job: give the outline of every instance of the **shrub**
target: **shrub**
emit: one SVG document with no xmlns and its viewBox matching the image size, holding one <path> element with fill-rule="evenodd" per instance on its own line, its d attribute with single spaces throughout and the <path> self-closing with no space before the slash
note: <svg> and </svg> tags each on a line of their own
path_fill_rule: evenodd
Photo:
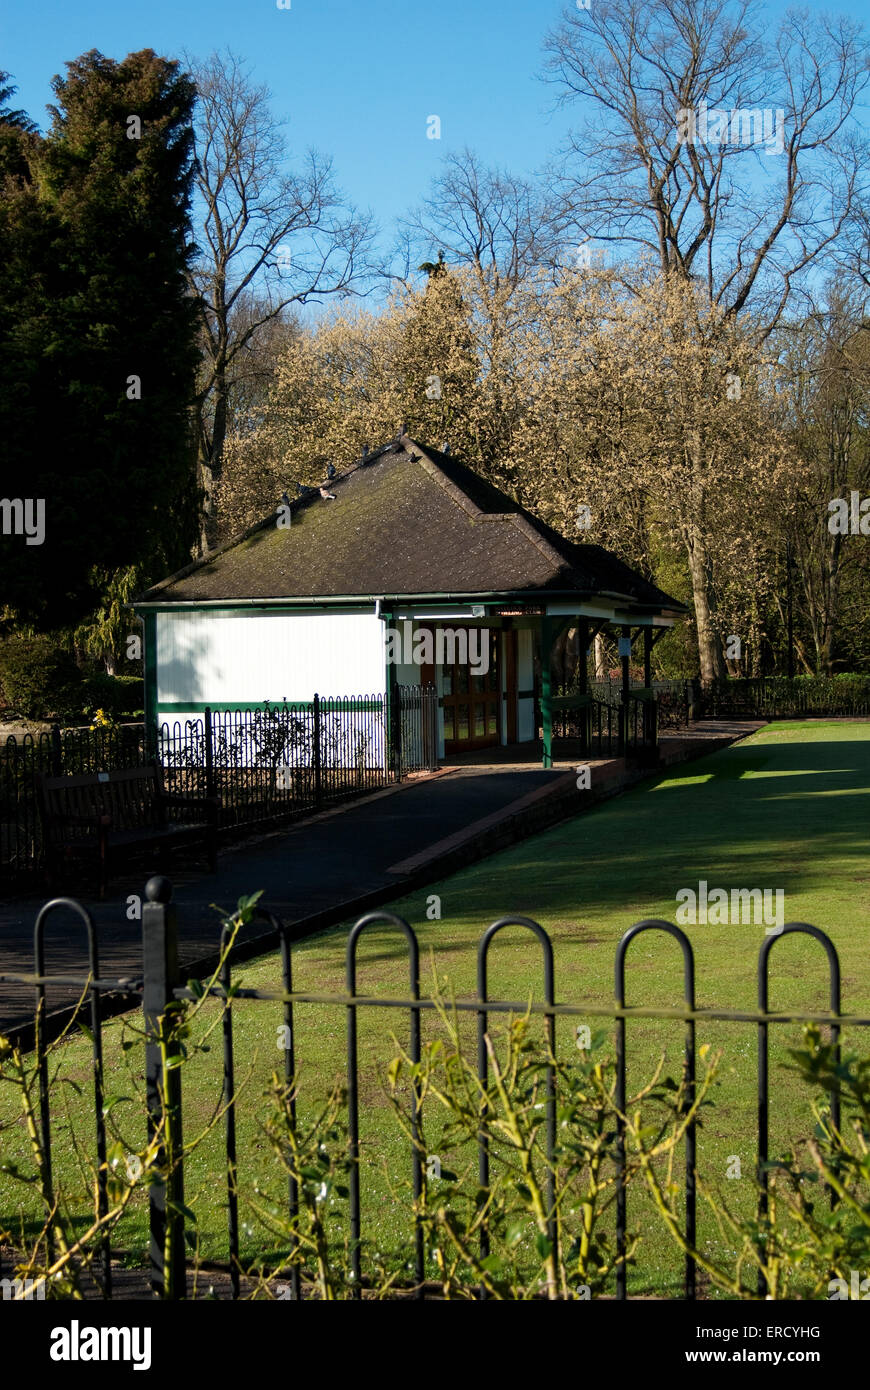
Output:
<svg viewBox="0 0 870 1390">
<path fill-rule="evenodd" d="M 0 643 L 0 676 L 8 705 L 21 716 L 31 719 L 44 719 L 53 716 L 64 717 L 78 709 L 81 674 L 70 652 L 45 635 L 33 637 L 11 636 Z"/>
<path fill-rule="evenodd" d="M 140 713 L 144 706 L 144 690 L 142 678 L 134 676 L 110 676 L 103 673 L 96 673 L 82 680 L 80 705 L 82 713 L 90 714 L 100 708 L 115 719 Z"/>
</svg>

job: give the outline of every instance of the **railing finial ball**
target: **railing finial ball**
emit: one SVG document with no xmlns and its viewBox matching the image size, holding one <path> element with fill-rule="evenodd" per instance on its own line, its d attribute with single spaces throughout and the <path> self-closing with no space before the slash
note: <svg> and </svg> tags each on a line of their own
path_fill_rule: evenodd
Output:
<svg viewBox="0 0 870 1390">
<path fill-rule="evenodd" d="M 145 895 L 148 902 L 168 903 L 172 896 L 172 883 L 168 878 L 162 875 L 155 875 L 148 880 L 145 886 Z"/>
</svg>

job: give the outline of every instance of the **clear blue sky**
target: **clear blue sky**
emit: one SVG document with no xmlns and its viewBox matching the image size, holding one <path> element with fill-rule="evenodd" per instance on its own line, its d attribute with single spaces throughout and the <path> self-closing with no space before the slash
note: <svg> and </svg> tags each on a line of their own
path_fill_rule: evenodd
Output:
<svg viewBox="0 0 870 1390">
<path fill-rule="evenodd" d="M 292 150 L 312 145 L 334 157 L 337 180 L 358 205 L 371 208 L 388 237 L 395 217 L 419 200 L 445 153 L 469 145 L 487 162 L 524 174 L 540 167 L 560 143 L 571 119 L 567 111 L 553 112 L 554 89 L 536 80 L 542 64 L 542 39 L 564 8 L 558 0 L 292 0 L 292 9 L 280 11 L 272 0 L 150 0 L 135 5 L 114 0 L 11 0 L 0 24 L 0 67 L 11 71 L 19 89 L 17 101 L 44 129 L 52 75 L 63 71 L 64 62 L 94 47 L 117 59 L 146 46 L 170 57 L 188 51 L 197 56 L 228 46 L 251 63 L 254 77 L 272 89 L 276 113 L 288 118 L 287 136 Z M 838 0 L 825 7 L 810 5 L 862 18 L 861 0 Z M 426 139 L 426 118 L 433 113 L 442 117 L 442 140 Z M 772 23 L 786 6 L 777 1 L 767 6 Z"/>
<path fill-rule="evenodd" d="M 187 50 L 198 56 L 228 46 L 251 63 L 253 76 L 271 87 L 275 112 L 289 119 L 287 140 L 297 151 L 312 145 L 334 157 L 337 179 L 356 203 L 371 208 L 384 228 L 424 192 L 444 153 L 470 145 L 486 160 L 522 172 L 538 167 L 559 141 L 568 123 L 565 115 L 550 116 L 554 92 L 536 80 L 544 34 L 562 8 L 549 0 L 314 0 L 292 0 L 291 10 L 278 10 L 274 0 L 158 0 L 132 5 L 113 0 L 46 1 L 10 4 L 0 30 L 0 66 L 12 72 L 19 89 L 16 100 L 44 129 L 52 75 L 63 70 L 64 62 L 93 47 L 116 59 L 145 46 L 170 57 Z M 426 118 L 433 113 L 442 117 L 442 139 L 426 139 Z"/>
</svg>

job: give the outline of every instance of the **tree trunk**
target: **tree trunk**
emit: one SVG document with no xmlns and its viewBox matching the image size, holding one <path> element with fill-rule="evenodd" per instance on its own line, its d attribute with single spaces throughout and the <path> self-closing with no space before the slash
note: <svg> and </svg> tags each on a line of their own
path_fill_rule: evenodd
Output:
<svg viewBox="0 0 870 1390">
<path fill-rule="evenodd" d="M 603 632 L 599 631 L 595 636 L 593 646 L 594 678 L 599 681 L 606 679 L 605 650 L 605 641 Z"/>
<path fill-rule="evenodd" d="M 727 673 L 720 636 L 714 624 L 715 602 L 712 583 L 712 567 L 705 540 L 697 524 L 691 522 L 686 532 L 687 557 L 694 601 L 701 681 L 706 684 L 712 681 L 726 679 Z"/>
<path fill-rule="evenodd" d="M 224 371 L 219 371 L 216 376 L 213 389 L 214 415 L 210 442 L 203 427 L 201 434 L 199 469 L 199 482 L 203 496 L 199 548 L 200 558 L 216 546 L 218 522 L 217 513 L 217 491 L 222 477 L 223 453 L 226 437 L 228 417 L 227 384 Z"/>
<path fill-rule="evenodd" d="M 838 615 L 842 537 L 838 534 L 827 535 L 818 551 L 818 560 L 814 547 L 806 557 L 800 550 L 796 550 L 798 574 L 805 600 L 804 609 L 810 629 L 815 658 L 815 669 L 818 674 L 832 675 L 834 642 Z"/>
</svg>

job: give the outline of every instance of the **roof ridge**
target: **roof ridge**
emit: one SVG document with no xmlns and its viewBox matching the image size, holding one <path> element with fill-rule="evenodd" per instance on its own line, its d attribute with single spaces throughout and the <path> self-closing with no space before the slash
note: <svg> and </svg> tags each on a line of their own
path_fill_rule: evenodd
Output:
<svg viewBox="0 0 870 1390">
<path fill-rule="evenodd" d="M 536 547 L 545 558 L 551 559 L 555 558 L 560 568 L 565 566 L 565 558 L 556 547 L 536 530 L 533 520 L 523 513 L 505 514 L 517 527 L 527 533 Z"/>
<path fill-rule="evenodd" d="M 444 490 L 475 520 L 505 522 L 514 525 L 526 535 L 547 560 L 555 560 L 559 567 L 564 566 L 564 558 L 550 542 L 535 529 L 534 520 L 529 517 L 519 503 L 515 504 L 522 510 L 514 512 L 485 512 L 470 499 L 459 485 L 453 482 L 419 442 L 407 436 L 402 437 L 418 449 L 429 472 Z"/>
<path fill-rule="evenodd" d="M 287 600 L 318 595 L 351 595 L 389 590 L 404 593 L 509 591 L 602 593 L 629 605 L 685 608 L 602 546 L 572 541 L 461 459 L 415 441 L 406 430 L 375 449 L 352 459 L 324 485 L 301 489 L 292 502 L 285 491 L 281 499 L 303 526 L 299 536 L 282 540 L 276 527 L 285 519 L 278 501 L 263 517 L 138 595 L 135 603 L 157 607 L 193 596 L 193 602 L 238 601 L 284 596 Z M 332 520 L 334 502 L 319 503 L 318 491 L 326 498 L 332 485 L 340 497 L 344 481 L 349 484 L 340 520 Z M 351 478 L 374 463 L 371 479 L 353 483 Z M 383 543 L 397 519 L 402 531 L 397 540 Z M 503 523 L 499 535 L 478 527 L 483 522 Z M 289 459 L 279 466 L 293 473 Z"/>
<path fill-rule="evenodd" d="M 462 489 L 448 477 L 441 467 L 418 441 L 412 439 L 408 436 L 401 437 L 418 450 L 425 469 L 445 492 L 473 519 L 478 520 L 492 514 L 484 513 Z"/>
</svg>

